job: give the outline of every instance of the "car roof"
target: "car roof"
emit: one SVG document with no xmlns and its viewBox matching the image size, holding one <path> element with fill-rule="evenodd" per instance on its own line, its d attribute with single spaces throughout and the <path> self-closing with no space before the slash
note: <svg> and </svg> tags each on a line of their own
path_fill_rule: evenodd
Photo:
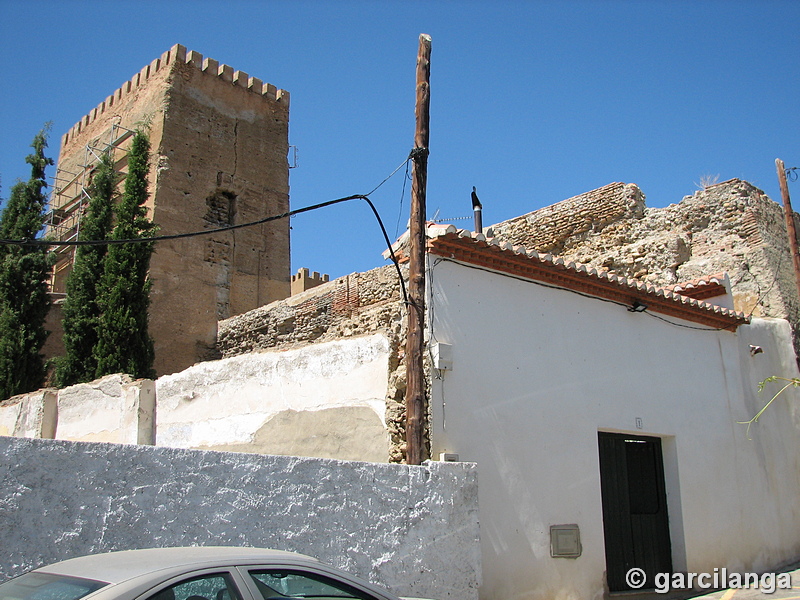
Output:
<svg viewBox="0 0 800 600">
<path fill-rule="evenodd" d="M 268 564 L 272 562 L 296 565 L 311 564 L 320 565 L 317 559 L 297 553 L 261 548 L 217 546 L 183 547 L 155 548 L 120 551 L 82 556 L 51 564 L 36 570 L 38 572 L 65 575 L 103 581 L 109 583 L 118 583 L 152 572 L 182 568 L 198 569 L 243 564 Z"/>
</svg>

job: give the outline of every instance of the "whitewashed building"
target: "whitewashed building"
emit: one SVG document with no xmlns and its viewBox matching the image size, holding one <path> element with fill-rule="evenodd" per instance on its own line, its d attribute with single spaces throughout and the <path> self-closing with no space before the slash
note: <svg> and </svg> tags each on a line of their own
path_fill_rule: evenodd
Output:
<svg viewBox="0 0 800 600">
<path fill-rule="evenodd" d="M 759 382 L 771 375 L 798 377 L 789 323 L 780 319 L 752 319 L 725 307 L 732 304 L 723 279 L 708 279 L 683 288 L 685 296 L 489 240 L 451 227 L 429 227 L 428 278 L 428 323 L 432 354 L 432 456 L 478 463 L 483 571 L 481 598 L 601 598 L 612 592 L 631 590 L 624 577 L 630 568 L 644 569 L 650 589 L 658 572 L 766 571 L 800 557 L 800 405 L 794 391 L 774 403 L 750 429 L 738 422 L 751 418 L 772 395 L 757 393 Z"/>
</svg>

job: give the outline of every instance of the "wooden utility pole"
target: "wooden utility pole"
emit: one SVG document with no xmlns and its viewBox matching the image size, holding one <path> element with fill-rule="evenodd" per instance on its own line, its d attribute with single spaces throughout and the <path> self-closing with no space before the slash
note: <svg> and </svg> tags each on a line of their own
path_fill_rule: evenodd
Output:
<svg viewBox="0 0 800 600">
<path fill-rule="evenodd" d="M 800 295 L 800 252 L 798 249 L 797 236 L 794 218 L 794 213 L 792 209 L 789 194 L 785 167 L 784 162 L 780 159 L 776 159 L 776 167 L 783 201 L 788 237 L 793 260 L 798 295 Z"/>
<path fill-rule="evenodd" d="M 425 380 L 423 368 L 425 300 L 426 205 L 427 164 L 429 137 L 430 77 L 431 36 L 422 33 L 419 38 L 419 46 L 416 71 L 416 123 L 414 143 L 410 225 L 409 274 L 406 361 L 407 384 L 406 393 L 406 463 L 412 465 L 420 465 L 424 457 Z"/>
</svg>

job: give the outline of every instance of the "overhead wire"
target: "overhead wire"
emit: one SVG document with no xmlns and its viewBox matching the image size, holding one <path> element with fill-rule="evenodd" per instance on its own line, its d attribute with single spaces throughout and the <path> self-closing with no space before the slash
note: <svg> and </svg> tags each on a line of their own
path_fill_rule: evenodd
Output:
<svg viewBox="0 0 800 600">
<path fill-rule="evenodd" d="M 395 237 L 399 237 L 399 232 L 403 211 L 403 203 L 405 195 L 406 183 L 410 180 L 409 173 L 409 169 L 410 161 L 406 161 L 406 167 L 400 199 L 398 211 L 398 216 L 396 224 Z"/>
<path fill-rule="evenodd" d="M 0 245 L 21 246 L 93 246 L 127 244 L 148 243 L 188 238 L 237 230 L 291 217 L 295 215 L 353 200 L 364 200 L 370 207 L 378 223 L 398 275 L 405 304 L 409 304 L 408 296 L 404 279 L 387 232 L 377 209 L 369 197 L 382 186 L 413 158 L 415 152 L 413 149 L 407 158 L 375 187 L 366 194 L 357 194 L 335 199 L 244 223 L 215 228 L 182 233 L 135 238 L 92 240 L 65 240 L 61 241 L 44 238 L 30 239 L 25 238 L 17 240 L 9 239 L 0 239 Z"/>
<path fill-rule="evenodd" d="M 587 298 L 604 302 L 620 306 L 630 310 L 630 305 L 616 300 L 604 298 L 576 290 L 571 289 L 501 272 L 475 265 L 458 262 L 459 265 L 469 268 L 496 274 L 506 277 L 549 289 L 565 291 Z M 674 326 L 695 330 L 708 332 L 729 331 L 729 328 L 722 327 L 718 328 L 699 327 L 687 325 L 670 320 L 654 314 L 648 310 L 641 311 L 652 317 Z M 433 269 L 440 263 L 445 261 L 456 262 L 451 259 L 445 258 L 439 258 L 434 263 L 431 269 L 431 276 L 433 273 Z M 435 337 L 433 331 L 433 326 L 431 335 Z"/>
<path fill-rule="evenodd" d="M 367 202 L 377 221 L 390 254 L 391 259 L 397 271 L 405 304 L 410 305 L 404 279 L 390 239 L 377 209 L 369 197 L 405 166 L 406 170 L 401 197 L 401 206 L 404 196 L 409 164 L 416 155 L 426 149 L 414 148 L 407 158 L 376 186 L 366 194 L 356 194 L 327 201 L 249 222 L 210 229 L 174 234 L 136 238 L 93 240 L 72 240 L 56 241 L 43 238 L 33 240 L 25 239 L 16 240 L 0 239 L 0 245 L 31 246 L 88 246 L 111 245 L 131 243 L 148 243 L 187 238 L 231 231 L 263 224 L 348 201 L 360 199 Z M 616 301 L 602 298 L 581 292 L 530 280 L 507 274 L 502 275 L 552 289 L 562 289 L 581 296 L 630 308 L 626 304 Z M 647 314 L 666 323 L 679 327 L 702 331 L 721 331 L 727 328 L 705 328 L 686 325 L 669 320 L 645 310 Z M 494 272 L 484 268 L 472 265 L 465 265 L 475 269 Z M 434 266 L 440 262 L 436 261 Z"/>
</svg>

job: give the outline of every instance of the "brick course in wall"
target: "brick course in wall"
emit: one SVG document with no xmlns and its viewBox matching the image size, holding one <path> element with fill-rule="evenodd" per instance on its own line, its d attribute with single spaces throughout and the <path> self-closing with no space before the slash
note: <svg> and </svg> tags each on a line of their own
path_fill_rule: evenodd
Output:
<svg viewBox="0 0 800 600">
<path fill-rule="evenodd" d="M 591 232 L 599 232 L 608 224 L 623 219 L 640 217 L 645 209 L 644 196 L 636 185 L 616 182 L 493 226 L 494 234 L 516 245 L 524 245 L 530 248 L 535 248 L 538 252 L 560 254 L 564 242 L 572 237 Z"/>
</svg>

